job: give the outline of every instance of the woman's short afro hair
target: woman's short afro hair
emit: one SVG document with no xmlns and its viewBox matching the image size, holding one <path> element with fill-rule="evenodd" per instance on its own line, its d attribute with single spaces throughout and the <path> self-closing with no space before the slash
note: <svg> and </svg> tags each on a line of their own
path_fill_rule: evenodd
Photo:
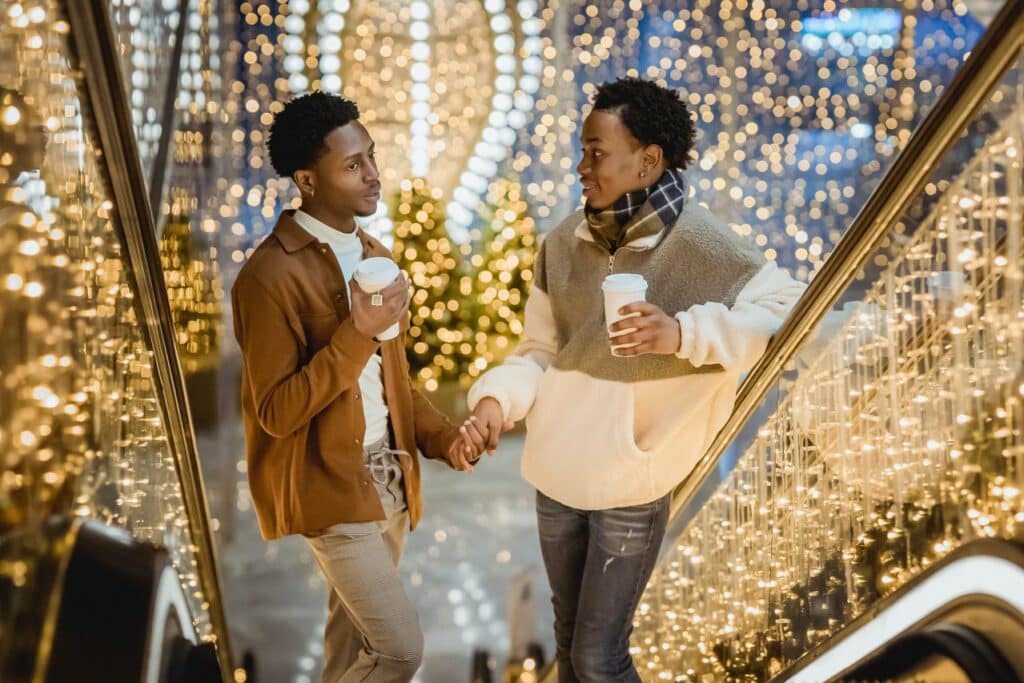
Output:
<svg viewBox="0 0 1024 683">
<path fill-rule="evenodd" d="M 360 118 L 356 103 L 337 95 L 316 91 L 291 99 L 276 116 L 270 128 L 268 146 L 272 166 L 281 177 L 290 177 L 298 170 L 310 168 L 326 151 L 325 138 L 334 130 Z"/>
<path fill-rule="evenodd" d="M 594 101 L 594 110 L 616 112 L 626 127 L 642 145 L 657 144 L 662 148 L 668 168 L 686 168 L 690 161 L 696 132 L 692 118 L 679 93 L 649 81 L 633 78 L 623 78 L 598 86 Z"/>
</svg>

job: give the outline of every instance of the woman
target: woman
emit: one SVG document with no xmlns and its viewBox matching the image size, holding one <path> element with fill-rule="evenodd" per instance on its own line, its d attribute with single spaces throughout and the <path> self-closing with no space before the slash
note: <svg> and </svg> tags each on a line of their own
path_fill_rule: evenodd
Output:
<svg viewBox="0 0 1024 683">
<path fill-rule="evenodd" d="M 555 610 L 556 655 L 560 681 L 640 681 L 628 651 L 633 615 L 656 560 L 668 518 L 670 492 L 689 473 L 729 414 L 740 375 L 753 364 L 804 288 L 685 193 L 682 172 L 690 159 L 695 133 L 689 112 L 677 93 L 644 80 L 623 79 L 600 86 L 582 129 L 583 157 L 577 168 L 586 206 L 547 235 L 538 257 L 535 282 L 527 304 L 523 340 L 506 363 L 489 371 L 471 388 L 465 447 L 485 447 L 493 454 L 500 432 L 525 417 L 528 425 L 521 472 L 536 489 L 539 534 Z M 619 315 L 634 316 L 606 327 L 601 283 L 609 273 L 636 273 L 647 279 L 646 301 L 621 307 Z"/>
</svg>

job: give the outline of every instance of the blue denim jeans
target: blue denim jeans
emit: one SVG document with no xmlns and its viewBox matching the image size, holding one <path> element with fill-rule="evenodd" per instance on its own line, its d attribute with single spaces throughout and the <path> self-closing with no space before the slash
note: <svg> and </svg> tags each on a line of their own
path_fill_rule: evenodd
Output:
<svg viewBox="0 0 1024 683">
<path fill-rule="evenodd" d="M 669 510 L 669 495 L 649 504 L 603 510 L 579 510 L 559 503 L 537 491 L 537 510 L 541 549 L 552 593 L 559 683 L 639 683 L 640 679 L 628 650 L 634 612 L 652 572 L 665 531 Z"/>
</svg>

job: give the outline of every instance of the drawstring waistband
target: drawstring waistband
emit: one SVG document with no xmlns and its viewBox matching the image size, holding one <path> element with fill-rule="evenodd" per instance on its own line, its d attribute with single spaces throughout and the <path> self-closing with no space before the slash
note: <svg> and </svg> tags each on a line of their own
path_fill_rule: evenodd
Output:
<svg viewBox="0 0 1024 683">
<path fill-rule="evenodd" d="M 385 486 L 389 483 L 389 473 L 393 472 L 397 479 L 401 474 L 398 455 L 410 456 L 409 452 L 399 449 L 393 449 L 389 447 L 387 437 L 386 437 L 373 444 L 367 445 L 364 449 L 364 459 L 374 481 Z"/>
<path fill-rule="evenodd" d="M 405 499 L 404 484 L 402 480 L 403 472 L 401 468 L 399 455 L 410 455 L 407 451 L 390 448 L 386 437 L 377 442 L 364 447 L 364 458 L 365 464 L 374 482 L 382 502 L 401 509 L 405 509 Z"/>
</svg>

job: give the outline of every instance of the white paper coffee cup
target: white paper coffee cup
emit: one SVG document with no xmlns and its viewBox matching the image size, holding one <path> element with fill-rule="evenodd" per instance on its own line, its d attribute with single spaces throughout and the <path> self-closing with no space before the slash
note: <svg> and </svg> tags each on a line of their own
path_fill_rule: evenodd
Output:
<svg viewBox="0 0 1024 683">
<path fill-rule="evenodd" d="M 643 275 L 628 273 L 618 273 L 607 276 L 602 283 L 602 289 L 604 296 L 606 327 L 624 318 L 619 312 L 621 308 L 629 304 L 646 300 L 646 294 L 648 285 Z M 611 349 L 614 356 L 618 349 L 629 348 L 639 345 L 638 344 L 613 345 Z M 609 333 L 611 338 L 633 332 L 636 328 L 631 328 L 614 334 Z"/>
<path fill-rule="evenodd" d="M 361 261 L 356 264 L 353 274 L 353 278 L 365 292 L 373 294 L 378 292 L 394 282 L 398 278 L 400 271 L 398 266 L 392 259 L 385 257 L 372 257 Z M 381 341 L 386 341 L 397 337 L 399 330 L 399 325 L 397 322 L 376 337 Z"/>
</svg>

